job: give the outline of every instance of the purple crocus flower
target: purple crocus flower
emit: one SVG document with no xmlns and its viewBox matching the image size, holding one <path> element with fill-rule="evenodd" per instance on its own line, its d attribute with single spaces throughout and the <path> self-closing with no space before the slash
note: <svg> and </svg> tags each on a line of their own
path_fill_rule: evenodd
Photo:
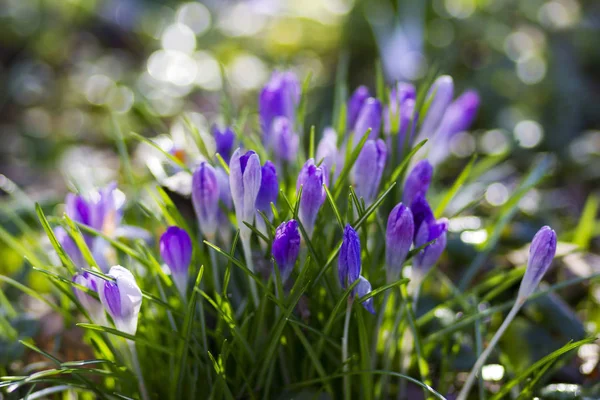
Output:
<svg viewBox="0 0 600 400">
<path fill-rule="evenodd" d="M 358 277 L 359 282 L 354 289 L 354 293 L 357 298 L 360 298 L 370 293 L 372 289 L 370 282 L 362 276 Z M 375 314 L 375 311 L 373 301 L 373 297 L 372 297 L 361 303 L 366 310 L 372 314 Z"/>
<path fill-rule="evenodd" d="M 414 113 L 416 94 L 415 87 L 411 84 L 400 82 L 391 90 L 389 107 L 385 108 L 383 113 L 384 125 L 384 131 L 388 137 L 387 140 L 390 151 L 397 151 L 398 154 L 402 154 L 403 148 L 410 123 Z M 397 134 L 397 148 L 392 150 L 392 136 Z M 392 132 L 394 125 L 396 129 Z M 409 137 L 409 144 L 411 139 Z"/>
<path fill-rule="evenodd" d="M 138 317 L 142 299 L 142 293 L 130 271 L 121 266 L 113 266 L 110 270 L 108 274 L 113 280 L 107 280 L 98 285 L 100 299 L 104 307 L 112 318 L 117 329 L 131 335 L 135 335 L 137 328 Z"/>
<path fill-rule="evenodd" d="M 254 220 L 256 207 L 256 200 L 260 189 L 262 176 L 261 169 L 260 160 L 257 154 L 253 151 L 248 151 L 242 155 L 240 148 L 238 148 L 231 157 L 230 164 L 230 173 L 229 178 L 231 195 L 236 212 L 238 226 L 243 240 L 249 240 L 251 231 L 243 222 L 252 224 Z"/>
<path fill-rule="evenodd" d="M 433 174 L 433 166 L 426 160 L 421 160 L 413 167 L 406 180 L 403 193 L 403 203 L 411 205 L 418 195 L 426 196 Z"/>
<path fill-rule="evenodd" d="M 276 204 L 279 192 L 279 186 L 277 172 L 275 166 L 271 161 L 267 160 L 261 169 L 261 185 L 256 200 L 256 209 L 261 211 L 266 214 L 270 218 L 272 215 L 271 203 Z"/>
<path fill-rule="evenodd" d="M 382 116 L 382 106 L 379 100 L 372 98 L 368 98 L 364 103 L 358 115 L 354 128 L 353 142 L 355 146 L 358 144 L 366 133 L 368 129 L 372 129 L 369 135 L 370 139 L 378 139 Z"/>
<path fill-rule="evenodd" d="M 265 142 L 270 143 L 270 135 L 274 119 L 279 116 L 287 117 L 290 121 L 295 122 L 295 116 L 296 108 L 300 101 L 301 89 L 297 78 L 295 74 L 289 71 L 282 72 L 274 71 L 269 81 L 263 88 L 259 96 L 259 112 L 262 129 L 267 141 Z"/>
<path fill-rule="evenodd" d="M 194 172 L 192 179 L 192 186 L 191 195 L 193 205 L 201 230 L 207 239 L 212 241 L 217 230 L 217 226 L 219 206 L 220 190 L 215 169 L 206 162 L 202 162 Z"/>
<path fill-rule="evenodd" d="M 76 195 L 71 193 L 67 195 L 65 203 L 65 211 L 68 216 L 75 221 L 89 226 L 110 236 L 112 236 L 122 220 L 122 208 L 124 204 L 124 197 L 117 195 L 116 183 L 113 182 L 105 187 L 89 194 L 89 196 Z"/>
<path fill-rule="evenodd" d="M 415 239 L 415 246 L 419 247 L 434 240 L 435 242 L 427 246 L 416 255 L 414 259 L 414 266 L 413 270 L 417 277 L 417 279 L 421 279 L 434 264 L 438 261 L 446 246 L 446 234 L 448 227 L 447 219 L 439 219 L 441 220 L 430 222 L 423 222 L 419 230 Z"/>
<path fill-rule="evenodd" d="M 171 271 L 172 278 L 176 286 L 183 298 L 185 298 L 187 290 L 188 272 L 191 261 L 193 248 L 191 239 L 189 235 L 185 230 L 175 226 L 171 226 L 162 235 L 159 242 L 161 256 Z"/>
<path fill-rule="evenodd" d="M 388 281 L 390 282 L 398 278 L 400 271 L 412 244 L 414 236 L 414 226 L 413 215 L 410 209 L 402 203 L 398 203 L 391 211 L 388 218 L 386 233 L 386 264 L 388 272 Z"/>
<path fill-rule="evenodd" d="M 289 118 L 281 116 L 275 118 L 272 123 L 271 133 L 270 137 L 274 152 L 279 160 L 286 162 L 291 162 L 296 158 L 299 144 L 299 137 L 293 130 L 293 124 Z"/>
<path fill-rule="evenodd" d="M 478 110 L 480 101 L 478 94 L 474 91 L 467 91 L 450 104 L 445 113 L 438 128 L 433 136 L 428 157 L 432 164 L 437 165 L 447 157 L 449 153 L 449 147 L 452 139 L 455 135 L 468 129 L 474 120 Z"/>
<path fill-rule="evenodd" d="M 355 230 L 348 224 L 344 229 L 343 238 L 338 260 L 338 273 L 341 286 L 345 288 L 351 285 L 355 280 L 359 279 L 361 268 L 361 248 L 359 236 Z"/>
<path fill-rule="evenodd" d="M 533 292 L 539 284 L 544 275 L 549 268 L 552 262 L 556 252 L 557 242 L 557 237 L 555 231 L 548 226 L 543 226 L 536 234 L 532 240 L 529 251 L 529 257 L 526 271 L 521 283 L 518 294 L 518 301 L 524 302 Z"/>
<path fill-rule="evenodd" d="M 223 159 L 227 163 L 229 162 L 235 139 L 235 133 L 231 127 L 225 127 L 224 129 L 220 129 L 216 124 L 212 126 L 212 133 L 215 140 L 216 147 L 216 151 Z"/>
<path fill-rule="evenodd" d="M 387 148 L 385 142 L 381 139 L 375 140 L 368 140 L 361 151 L 352 170 L 352 180 L 357 196 L 363 198 L 368 207 L 375 199 L 385 165 L 387 154 Z"/>
<path fill-rule="evenodd" d="M 335 167 L 338 155 L 337 142 L 337 134 L 335 130 L 331 127 L 326 127 L 323 133 L 323 136 L 319 143 L 317 147 L 316 154 L 316 158 L 317 163 L 322 162 L 330 168 Z"/>
<path fill-rule="evenodd" d="M 433 213 L 424 195 L 420 194 L 419 193 L 413 201 L 410 207 L 413 215 L 415 238 L 424 222 L 430 223 L 435 221 Z"/>
<path fill-rule="evenodd" d="M 323 185 L 328 185 L 328 173 L 326 165 L 322 164 L 318 168 L 315 164 L 314 159 L 310 158 L 303 166 L 299 174 L 297 182 L 297 193 L 299 193 L 302 185 L 302 191 L 299 209 L 299 218 L 309 237 L 311 237 L 319 210 L 326 198 L 326 193 Z"/>
<path fill-rule="evenodd" d="M 418 136 L 415 142 L 419 142 L 427 138 L 431 138 L 437 129 L 446 111 L 452 100 L 454 92 L 454 86 L 453 79 L 447 75 L 443 75 L 436 79 L 429 90 L 424 104 L 429 104 L 427 112 L 425 116 Z"/>
<path fill-rule="evenodd" d="M 87 312 L 92 322 L 98 324 L 103 325 L 106 323 L 106 319 L 104 315 L 104 309 L 100 301 L 79 288 L 75 287 L 74 286 L 73 291 L 78 301 Z M 94 292 L 98 293 L 98 283 L 99 279 L 92 275 L 86 272 L 80 273 L 73 276 L 73 282 L 86 288 Z"/>
<path fill-rule="evenodd" d="M 54 229 L 54 233 L 57 240 L 63 249 L 71 259 L 77 268 L 82 268 L 87 265 L 81 251 L 75 242 L 63 227 L 59 226 Z"/>
<path fill-rule="evenodd" d="M 354 126 L 357 120 L 359 114 L 365 102 L 370 96 L 368 88 L 365 86 L 359 86 L 353 93 L 348 102 L 347 107 L 347 127 L 348 131 L 354 130 Z"/>
<path fill-rule="evenodd" d="M 282 282 L 286 281 L 293 269 L 299 254 L 300 244 L 301 240 L 297 221 L 291 220 L 287 222 L 283 222 L 276 230 L 272 246 L 272 254 L 280 270 Z"/>
<path fill-rule="evenodd" d="M 229 177 L 226 171 L 220 167 L 215 167 L 215 174 L 217 178 L 217 182 L 219 187 L 219 202 L 220 200 L 219 208 L 217 212 L 217 223 L 219 227 L 217 231 L 222 240 L 226 245 L 230 245 L 231 235 L 231 224 L 229 219 L 227 213 L 233 206 L 229 184 Z"/>
</svg>

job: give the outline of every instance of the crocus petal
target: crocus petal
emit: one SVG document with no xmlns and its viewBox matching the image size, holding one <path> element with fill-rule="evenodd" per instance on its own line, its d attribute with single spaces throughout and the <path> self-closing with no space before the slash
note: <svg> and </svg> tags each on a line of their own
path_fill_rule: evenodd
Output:
<svg viewBox="0 0 600 400">
<path fill-rule="evenodd" d="M 192 182 L 192 189 L 191 193 L 193 206 L 202 231 L 209 240 L 213 238 L 217 228 L 217 215 L 219 207 L 220 189 L 216 174 L 215 169 L 206 162 L 202 162 L 194 172 Z"/>
<path fill-rule="evenodd" d="M 321 162 L 328 166 L 328 168 L 335 168 L 338 156 L 337 141 L 337 133 L 333 128 L 329 127 L 324 130 L 322 139 L 320 141 L 317 147 L 316 154 L 316 158 L 317 163 Z"/>
<path fill-rule="evenodd" d="M 556 253 L 557 239 L 555 231 L 548 226 L 544 226 L 535 235 L 530 246 L 528 263 L 526 271 L 521 283 L 519 291 L 518 298 L 523 301 L 533 293 L 539 284 L 541 280 L 550 266 Z"/>
<path fill-rule="evenodd" d="M 370 282 L 365 278 L 363 276 L 359 276 L 358 280 L 360 281 L 357 284 L 354 289 L 355 295 L 358 299 L 370 293 L 372 289 Z M 372 314 L 375 314 L 375 311 L 373 303 L 373 297 L 372 297 L 361 303 L 366 310 Z"/>
<path fill-rule="evenodd" d="M 398 278 L 400 271 L 412 244 L 414 236 L 414 224 L 413 215 L 410 209 L 400 202 L 392 210 L 388 218 L 386 233 L 386 263 L 389 272 L 388 276 L 389 280 Z"/>
<path fill-rule="evenodd" d="M 446 75 L 443 75 L 436 79 L 429 90 L 425 101 L 430 103 L 418 136 L 416 142 L 432 137 L 439 125 L 446 111 L 452 100 L 454 92 L 454 86 L 452 78 Z"/>
<path fill-rule="evenodd" d="M 365 204 L 369 206 L 375 198 L 385 166 L 387 155 L 387 149 L 384 141 L 380 139 L 376 140 L 368 140 L 361 151 L 352 170 L 352 180 L 357 196 L 361 197 L 365 200 Z"/>
<path fill-rule="evenodd" d="M 283 222 L 276 230 L 275 238 L 274 238 L 272 246 L 272 254 L 280 270 L 282 281 L 285 282 L 293 269 L 299 253 L 300 245 L 301 240 L 297 222 L 293 219 L 287 222 Z"/>
<path fill-rule="evenodd" d="M 359 278 L 361 270 L 361 253 L 360 240 L 357 233 L 350 225 L 346 225 L 344 232 L 343 239 L 338 261 L 338 272 L 340 281 L 342 288 L 345 288 L 353 283 L 357 279 Z"/>
<path fill-rule="evenodd" d="M 414 167 L 409 174 L 404 185 L 403 198 L 403 203 L 411 205 L 418 195 L 425 196 L 428 190 L 433 174 L 433 166 L 426 160 L 420 160 Z"/>
<path fill-rule="evenodd" d="M 272 131 L 271 136 L 273 145 L 273 149 L 275 154 L 279 160 L 287 162 L 293 161 L 297 155 L 299 143 L 299 137 L 293 130 L 293 125 L 287 117 L 276 117 L 272 124 Z"/>
<path fill-rule="evenodd" d="M 215 140 L 216 147 L 216 151 L 223 159 L 227 163 L 229 162 L 235 139 L 235 133 L 231 127 L 225 127 L 224 129 L 220 129 L 217 125 L 212 125 L 212 133 Z"/>
<path fill-rule="evenodd" d="M 354 130 L 354 126 L 358 117 L 359 113 L 363 106 L 365 102 L 370 96 L 368 88 L 365 86 L 359 86 L 353 93 L 351 97 L 348 102 L 347 109 L 347 129 L 350 131 Z"/>
<path fill-rule="evenodd" d="M 415 197 L 410 207 L 413 215 L 414 223 L 415 235 L 418 233 L 421 226 L 424 221 L 430 223 L 434 221 L 434 215 L 424 195 L 420 194 Z"/>
<path fill-rule="evenodd" d="M 185 297 L 187 289 L 188 273 L 193 251 L 191 238 L 185 230 L 175 226 L 171 226 L 167 230 L 161 237 L 159 242 L 161 256 L 170 269 L 173 280 L 182 297 Z"/>
<path fill-rule="evenodd" d="M 117 329 L 129 334 L 134 335 L 137 329 L 137 322 L 142 300 L 142 294 L 131 272 L 121 266 L 113 266 L 110 270 L 108 275 L 116 281 L 106 281 L 99 286 L 99 296 L 103 305 L 112 318 Z"/>
<path fill-rule="evenodd" d="M 298 176 L 297 185 L 298 194 L 302 185 L 302 191 L 299 209 L 299 217 L 300 221 L 310 237 L 312 234 L 319 210 L 326 198 L 326 193 L 323 184 L 328 185 L 328 180 L 327 167 L 323 164 L 318 167 L 314 164 L 314 159 L 309 159 L 304 165 Z"/>
<path fill-rule="evenodd" d="M 378 139 L 382 116 L 382 106 L 378 99 L 372 98 L 368 98 L 364 103 L 358 115 L 354 130 L 353 142 L 355 146 L 359 143 L 368 130 L 372 129 L 369 135 L 370 139 Z"/>
<path fill-rule="evenodd" d="M 279 192 L 279 186 L 276 168 L 271 161 L 267 160 L 261 169 L 261 183 L 256 202 L 256 208 L 270 217 L 272 214 L 271 203 L 276 204 Z"/>
</svg>

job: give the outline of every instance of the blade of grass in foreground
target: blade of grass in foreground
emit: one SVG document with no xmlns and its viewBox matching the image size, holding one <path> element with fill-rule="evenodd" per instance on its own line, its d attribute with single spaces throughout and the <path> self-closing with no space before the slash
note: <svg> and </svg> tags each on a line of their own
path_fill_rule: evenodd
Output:
<svg viewBox="0 0 600 400">
<path fill-rule="evenodd" d="M 443 214 L 447 206 L 454 197 L 462 187 L 468 178 L 470 174 L 477 157 L 474 155 L 458 177 L 453 184 L 435 210 L 435 217 L 440 218 Z"/>
</svg>

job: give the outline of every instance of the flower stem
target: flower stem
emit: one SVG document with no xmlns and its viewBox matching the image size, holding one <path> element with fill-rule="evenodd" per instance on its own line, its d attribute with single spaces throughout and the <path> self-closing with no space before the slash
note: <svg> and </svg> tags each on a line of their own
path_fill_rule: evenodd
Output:
<svg viewBox="0 0 600 400">
<path fill-rule="evenodd" d="M 466 400 L 472 386 L 483 365 L 499 340 L 522 306 L 523 302 L 518 299 L 515 303 L 500 327 L 493 337 L 488 346 L 481 354 L 474 365 L 460 393 L 457 398 L 457 400 Z"/>
<path fill-rule="evenodd" d="M 216 258 L 215 250 L 213 249 L 207 249 L 210 254 L 211 264 L 213 276 L 213 280 L 215 292 L 219 293 L 221 292 L 221 288 Z"/>
<path fill-rule="evenodd" d="M 130 340 L 127 340 L 131 354 L 132 358 L 132 362 L 134 371 L 138 378 L 138 382 L 140 391 L 141 398 L 144 400 L 149 400 L 150 398 L 147 391 L 144 380 L 140 365 L 138 356 L 134 341 Z"/>
<path fill-rule="evenodd" d="M 349 368 L 348 361 L 348 336 L 352 306 L 353 301 L 351 297 L 348 300 L 345 319 L 344 326 L 342 341 L 342 360 L 344 374 L 348 372 Z M 349 375 L 345 374 L 343 379 L 344 381 L 344 396 L 345 400 L 350 400 L 351 396 L 350 387 L 350 382 Z"/>
<path fill-rule="evenodd" d="M 250 243 L 250 235 L 242 234 L 243 231 L 240 231 L 242 244 L 244 251 L 247 267 L 250 271 L 254 273 L 254 268 Z M 259 302 L 256 284 L 250 275 L 248 277 L 250 290 L 255 307 L 258 307 Z"/>
</svg>

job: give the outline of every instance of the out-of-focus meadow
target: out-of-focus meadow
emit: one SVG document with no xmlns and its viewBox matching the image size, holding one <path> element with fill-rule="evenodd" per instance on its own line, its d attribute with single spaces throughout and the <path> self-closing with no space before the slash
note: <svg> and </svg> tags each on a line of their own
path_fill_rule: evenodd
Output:
<svg viewBox="0 0 600 400">
<path fill-rule="evenodd" d="M 34 204 L 39 202 L 48 214 L 59 215 L 65 194 L 70 190 L 85 191 L 117 180 L 130 201 L 143 200 L 145 194 L 133 192 L 132 181 L 147 182 L 157 177 L 148 161 L 148 148 L 130 137 L 130 131 L 176 145 L 190 120 L 205 133 L 213 123 L 228 123 L 245 112 L 250 128 L 258 127 L 256 98 L 274 69 L 290 69 L 308 83 L 305 130 L 313 124 L 319 133 L 334 122 L 339 106 L 334 89 L 343 80 L 343 98 L 347 98 L 360 83 L 375 89 L 380 67 L 388 84 L 398 81 L 426 82 L 431 73 L 452 75 L 457 93 L 471 88 L 481 97 L 479 112 L 471 130 L 458 134 L 450 144 L 451 157 L 436 173 L 436 179 L 450 187 L 472 155 L 497 156 L 480 178 L 462 190 L 455 205 L 456 209 L 481 196 L 476 215 L 451 219 L 448 252 L 454 259 L 453 267 L 468 262 L 489 237 L 485 221 L 506 205 L 528 171 L 541 160 L 549 165 L 546 177 L 519 200 L 517 215 L 502 231 L 501 246 L 528 242 L 541 224 L 549 224 L 568 240 L 582 240 L 585 250 L 563 258 L 552 276 L 556 280 L 600 273 L 600 226 L 597 222 L 600 170 L 600 2 L 589 0 L 468 0 L 396 1 L 378 0 L 210 0 L 199 2 L 132 0 L 4 0 L 0 6 L 0 223 L 7 233 L 38 230 Z M 549 297 L 537 307 L 554 309 L 555 320 L 539 321 L 543 329 L 525 331 L 533 336 L 536 346 L 524 349 L 516 342 L 510 363 L 526 365 L 557 348 L 555 337 L 577 337 L 600 330 L 600 285 L 570 287 L 562 297 Z M 51 290 L 45 276 L 25 273 L 23 255 L 0 240 L 0 273 L 25 281 L 38 292 Z M 580 362 L 561 369 L 565 382 L 588 383 L 600 378 L 600 347 L 591 343 L 578 350 Z M 38 320 L 45 310 L 24 318 L 18 329 L 23 338 L 57 326 L 52 321 Z M 19 361 L 23 350 L 7 346 L 0 348 L 0 366 Z M 525 252 L 516 250 L 494 260 L 499 265 L 522 265 Z M 590 225 L 587 236 L 573 239 L 573 233 L 584 224 Z M 449 277 L 461 276 L 457 270 L 448 270 Z M 514 330 L 526 328 L 515 323 Z"/>
</svg>

